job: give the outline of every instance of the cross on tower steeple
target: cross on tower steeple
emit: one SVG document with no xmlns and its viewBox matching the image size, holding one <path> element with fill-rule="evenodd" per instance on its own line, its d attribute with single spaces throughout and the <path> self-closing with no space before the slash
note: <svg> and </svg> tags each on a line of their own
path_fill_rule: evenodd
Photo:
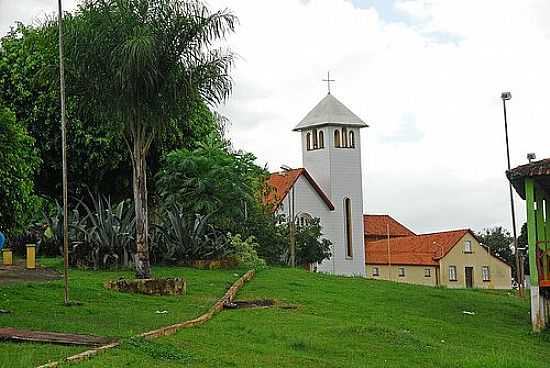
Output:
<svg viewBox="0 0 550 368">
<path fill-rule="evenodd" d="M 321 81 L 326 82 L 327 82 L 328 92 L 329 95 L 331 93 L 330 86 L 330 82 L 334 82 L 336 80 L 330 79 L 330 71 L 328 71 L 327 74 L 327 79 L 324 79 Z"/>
</svg>

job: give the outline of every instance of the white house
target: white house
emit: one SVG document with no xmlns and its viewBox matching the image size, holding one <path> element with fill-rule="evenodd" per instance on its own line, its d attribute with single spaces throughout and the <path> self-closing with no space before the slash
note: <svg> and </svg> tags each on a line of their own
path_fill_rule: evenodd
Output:
<svg viewBox="0 0 550 368">
<path fill-rule="evenodd" d="M 361 153 L 360 129 L 369 126 L 338 100 L 329 92 L 299 123 L 293 130 L 301 133 L 303 168 L 286 170 L 272 174 L 268 181 L 273 190 L 268 200 L 275 206 L 278 213 L 288 216 L 291 209 L 297 218 L 319 217 L 321 222 L 323 233 L 333 244 L 332 257 L 318 265 L 318 271 L 342 275 L 365 276 L 365 266 Z"/>
</svg>

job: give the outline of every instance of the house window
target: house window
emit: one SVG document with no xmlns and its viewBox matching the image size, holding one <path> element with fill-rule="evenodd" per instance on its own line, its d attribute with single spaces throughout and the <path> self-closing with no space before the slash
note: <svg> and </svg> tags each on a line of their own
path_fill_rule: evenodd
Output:
<svg viewBox="0 0 550 368">
<path fill-rule="evenodd" d="M 354 148 L 355 146 L 354 137 L 354 133 L 355 132 L 351 131 L 349 133 L 349 147 Z"/>
<path fill-rule="evenodd" d="M 334 133 L 335 147 L 339 148 L 340 146 L 341 148 L 341 140 L 340 133 L 339 129 L 336 129 Z"/>
<path fill-rule="evenodd" d="M 324 148 L 324 133 L 323 131 L 319 131 L 318 137 L 319 136 L 318 140 L 319 144 L 319 148 Z"/>
<path fill-rule="evenodd" d="M 400 267 L 398 271 L 399 278 L 400 277 L 405 277 L 405 269 L 404 267 Z"/>
<path fill-rule="evenodd" d="M 431 269 L 429 268 L 425 268 L 425 277 L 431 277 Z"/>
<path fill-rule="evenodd" d="M 348 147 L 348 141 L 347 128 L 343 127 L 342 130 L 342 147 Z"/>
<path fill-rule="evenodd" d="M 464 253 L 472 253 L 472 242 L 470 240 L 466 240 L 464 244 Z"/>
<path fill-rule="evenodd" d="M 489 266 L 483 266 L 482 269 L 482 273 L 483 281 L 490 281 L 490 273 Z"/>
<path fill-rule="evenodd" d="M 350 258 L 353 257 L 352 246 L 352 219 L 351 200 L 348 198 L 344 198 L 344 207 L 345 229 L 346 252 L 346 257 Z"/>
<path fill-rule="evenodd" d="M 449 281 L 457 281 L 457 271 L 456 266 L 449 266 Z"/>
<path fill-rule="evenodd" d="M 306 135 L 306 146 L 308 151 L 311 150 L 311 134 L 308 132 Z"/>
<path fill-rule="evenodd" d="M 379 276 L 379 267 L 373 267 L 372 275 L 375 276 Z"/>
</svg>

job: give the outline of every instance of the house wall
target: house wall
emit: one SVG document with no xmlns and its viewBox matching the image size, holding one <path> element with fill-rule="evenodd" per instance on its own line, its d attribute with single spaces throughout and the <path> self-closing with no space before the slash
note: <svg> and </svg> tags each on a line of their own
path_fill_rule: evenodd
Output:
<svg viewBox="0 0 550 368">
<path fill-rule="evenodd" d="M 368 278 L 375 279 L 379 279 L 399 282 L 408 283 L 431 286 L 436 286 L 436 274 L 438 267 L 434 266 L 403 265 L 394 265 L 388 266 L 388 265 L 366 264 L 366 273 Z M 405 276 L 403 277 L 399 276 L 399 270 L 402 266 L 405 270 Z M 379 276 L 373 276 L 373 270 L 377 266 L 379 270 Z M 425 277 L 425 270 L 430 268 L 430 277 Z"/>
<path fill-rule="evenodd" d="M 502 261 L 490 254 L 486 248 L 482 247 L 476 239 L 472 235 L 468 233 L 457 243 L 445 257 L 440 260 L 441 274 L 441 284 L 451 288 L 466 288 L 465 267 L 473 267 L 473 288 L 500 289 L 511 289 L 511 267 Z M 457 275 L 457 281 L 453 281 L 449 280 L 449 266 L 456 265 Z M 490 281 L 483 281 L 482 270 L 482 266 L 488 266 L 490 273 Z M 468 240 L 472 242 L 472 253 L 464 253 L 464 243 Z"/>
<path fill-rule="evenodd" d="M 361 160 L 361 142 L 359 129 L 348 127 L 348 132 L 353 130 L 355 138 L 355 148 L 336 148 L 334 142 L 334 130 L 342 127 L 326 126 L 317 130 L 323 130 L 325 138 L 325 148 L 307 151 L 306 134 L 312 130 L 302 130 L 303 160 L 303 165 L 336 207 L 325 218 L 321 217 L 326 237 L 333 243 L 332 250 L 333 256 L 319 265 L 319 271 L 345 275 L 365 276 L 364 243 L 363 204 Z M 344 198 L 350 198 L 352 207 L 352 257 L 347 257 L 346 250 L 344 203 Z"/>
</svg>

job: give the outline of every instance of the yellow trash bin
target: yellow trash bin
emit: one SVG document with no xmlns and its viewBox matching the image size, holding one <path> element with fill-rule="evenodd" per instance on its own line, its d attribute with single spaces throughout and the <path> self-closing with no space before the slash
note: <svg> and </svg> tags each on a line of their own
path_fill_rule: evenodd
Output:
<svg viewBox="0 0 550 368">
<path fill-rule="evenodd" d="M 27 244 L 26 247 L 27 252 L 26 263 L 26 268 L 29 269 L 35 269 L 36 267 L 36 248 L 35 244 Z"/>
<path fill-rule="evenodd" d="M 9 249 L 5 249 L 2 251 L 3 255 L 3 265 L 6 266 L 11 266 L 13 263 L 12 251 Z"/>
</svg>

